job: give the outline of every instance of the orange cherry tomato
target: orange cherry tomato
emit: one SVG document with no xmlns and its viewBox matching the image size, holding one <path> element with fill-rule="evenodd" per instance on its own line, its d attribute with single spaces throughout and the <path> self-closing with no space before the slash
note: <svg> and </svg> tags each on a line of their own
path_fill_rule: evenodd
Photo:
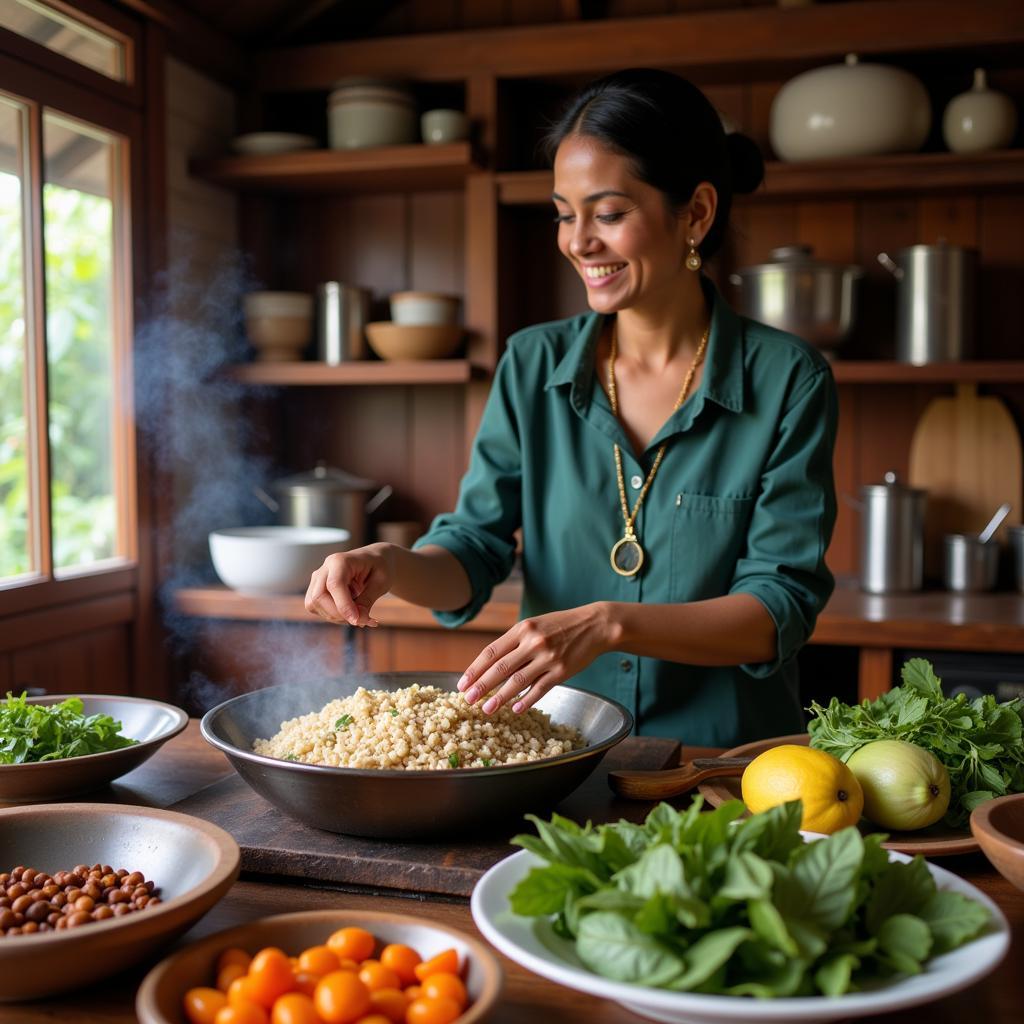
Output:
<svg viewBox="0 0 1024 1024">
<path fill-rule="evenodd" d="M 451 998 L 459 1005 L 460 1009 L 464 1009 L 468 1002 L 468 996 L 465 985 L 457 975 L 441 972 L 427 976 L 421 987 L 421 996 L 428 998 L 438 998 L 444 996 Z"/>
<path fill-rule="evenodd" d="M 227 991 L 227 1001 L 229 1005 L 251 1004 L 256 1005 L 261 1005 L 258 996 L 258 983 L 255 978 L 245 975 L 232 982 Z"/>
<path fill-rule="evenodd" d="M 403 985 L 411 984 L 416 980 L 415 968 L 421 961 L 420 955 L 409 946 L 401 944 L 389 944 L 381 951 L 380 958 L 381 963 L 395 972 Z"/>
<path fill-rule="evenodd" d="M 235 1006 L 231 1005 L 226 1006 L 219 1010 L 214 1020 L 216 1024 L 268 1024 L 269 1020 L 266 1010 L 252 1003 L 248 1003 Z"/>
<path fill-rule="evenodd" d="M 294 975 L 295 987 L 297 991 L 312 998 L 316 986 L 319 981 L 321 976 L 312 974 L 307 972 L 300 971 Z"/>
<path fill-rule="evenodd" d="M 351 1024 L 370 1009 L 370 991 L 354 972 L 346 971 L 335 971 L 321 978 L 315 989 L 313 999 L 316 1010 L 326 1024 Z"/>
<path fill-rule="evenodd" d="M 459 971 L 459 960 L 457 950 L 450 948 L 443 951 L 430 959 L 417 964 L 414 969 L 415 976 L 421 983 L 429 976 L 436 973 L 448 973 L 458 975 Z"/>
<path fill-rule="evenodd" d="M 420 997 L 421 993 L 421 986 L 417 984 L 404 987 L 403 993 L 408 1001 L 410 1002 Z"/>
<path fill-rule="evenodd" d="M 399 977 L 395 971 L 376 960 L 369 959 L 364 961 L 358 972 L 358 976 L 371 991 L 381 989 L 398 989 L 401 983 Z"/>
<path fill-rule="evenodd" d="M 226 993 L 232 982 L 239 978 L 246 976 L 247 972 L 247 968 L 239 963 L 233 962 L 225 965 L 219 969 L 217 973 L 216 988 L 222 992 Z"/>
<path fill-rule="evenodd" d="M 390 1024 L 390 1018 L 382 1014 L 376 1013 L 372 1013 L 358 1019 L 354 1024 Z"/>
<path fill-rule="evenodd" d="M 410 1003 L 406 1013 L 406 1024 L 450 1024 L 461 1015 L 461 1009 L 455 1001 L 449 997 L 427 998 L 422 996 Z"/>
<path fill-rule="evenodd" d="M 237 964 L 247 970 L 252 959 L 251 955 L 243 949 L 236 947 L 229 947 L 222 951 L 217 960 L 217 974 L 230 964 Z"/>
<path fill-rule="evenodd" d="M 338 956 L 326 945 L 319 945 L 308 948 L 301 953 L 298 959 L 298 969 L 303 972 L 321 976 L 340 969 Z"/>
<path fill-rule="evenodd" d="M 184 1012 L 190 1024 L 213 1024 L 217 1013 L 221 1008 L 227 1005 L 227 997 L 218 989 L 207 987 L 197 987 L 187 991 L 184 997 Z"/>
<path fill-rule="evenodd" d="M 270 1024 L 321 1024 L 312 1000 L 309 996 L 296 992 L 292 992 L 279 997 L 275 1002 L 271 1013 Z"/>
<path fill-rule="evenodd" d="M 408 997 L 398 988 L 381 988 L 370 992 L 371 1006 L 373 1012 L 384 1016 L 394 1024 L 404 1024 L 406 1011 L 409 1001 Z"/>
<path fill-rule="evenodd" d="M 334 932 L 327 940 L 327 945 L 339 959 L 347 958 L 359 962 L 372 956 L 376 943 L 374 936 L 364 929 L 357 927 L 344 927 Z"/>
<path fill-rule="evenodd" d="M 259 1005 L 269 1010 L 277 998 L 294 989 L 294 978 L 290 961 L 286 955 L 278 949 L 268 948 L 257 953 L 250 966 L 248 976 L 250 991 Z"/>
</svg>

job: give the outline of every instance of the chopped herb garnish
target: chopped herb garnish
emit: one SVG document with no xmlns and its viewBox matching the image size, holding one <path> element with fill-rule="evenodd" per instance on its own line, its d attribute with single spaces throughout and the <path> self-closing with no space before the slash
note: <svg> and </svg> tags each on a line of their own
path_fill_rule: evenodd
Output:
<svg viewBox="0 0 1024 1024">
<path fill-rule="evenodd" d="M 335 723 L 335 729 L 340 730 L 346 729 L 353 722 L 353 717 L 348 714 L 343 714 Z"/>
<path fill-rule="evenodd" d="M 391 709 L 389 713 L 393 717 L 397 717 L 399 713 L 397 709 Z"/>
<path fill-rule="evenodd" d="M 293 753 L 288 753 L 284 759 L 293 762 L 298 760 L 298 756 Z"/>
<path fill-rule="evenodd" d="M 460 765 L 460 760 L 458 752 L 454 752 L 449 755 L 448 761 L 449 765 L 453 768 L 458 768 Z"/>
<path fill-rule="evenodd" d="M 493 764 L 492 759 L 488 758 L 484 758 L 482 761 L 484 767 L 489 767 Z"/>
</svg>

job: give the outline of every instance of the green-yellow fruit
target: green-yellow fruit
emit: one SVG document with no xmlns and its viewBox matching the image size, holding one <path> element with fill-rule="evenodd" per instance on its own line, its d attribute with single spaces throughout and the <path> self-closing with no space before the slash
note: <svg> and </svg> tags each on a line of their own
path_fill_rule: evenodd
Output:
<svg viewBox="0 0 1024 1024">
<path fill-rule="evenodd" d="M 950 780 L 947 770 L 935 756 L 914 744 L 899 740 L 878 740 L 861 747 L 848 759 L 847 764 L 860 783 L 864 793 L 864 814 L 872 822 L 885 828 L 904 831 L 922 829 L 938 821 L 946 812 L 950 799 Z"/>
</svg>

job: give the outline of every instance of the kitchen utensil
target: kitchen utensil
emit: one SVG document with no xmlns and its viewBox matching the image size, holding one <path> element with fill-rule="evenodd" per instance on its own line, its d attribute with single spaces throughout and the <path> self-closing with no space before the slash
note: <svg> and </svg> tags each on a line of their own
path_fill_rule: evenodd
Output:
<svg viewBox="0 0 1024 1024">
<path fill-rule="evenodd" d="M 231 147 L 235 152 L 246 155 L 265 155 L 313 149 L 317 147 L 317 141 L 314 137 L 302 134 L 283 132 L 253 132 L 235 136 L 231 141 Z"/>
<path fill-rule="evenodd" d="M 730 273 L 730 281 L 737 289 L 737 306 L 740 311 L 754 319 L 793 333 L 825 349 L 837 348 L 846 340 L 854 325 L 862 269 L 853 265 L 838 265 L 815 259 L 810 246 L 792 245 L 771 250 L 769 262 Z"/>
<path fill-rule="evenodd" d="M 994 588 L 998 574 L 999 546 L 995 541 L 982 542 L 979 536 L 971 534 L 947 534 L 944 539 L 944 585 L 947 590 L 960 593 L 984 592 Z"/>
<path fill-rule="evenodd" d="M 370 689 L 400 689 L 415 683 L 455 690 L 459 673 L 410 672 L 406 673 L 350 673 L 339 679 L 264 689 L 233 698 L 209 711 L 200 723 L 203 737 L 227 756 L 244 781 L 284 813 L 317 828 L 359 836 L 386 838 L 449 837 L 487 828 L 499 821 L 518 821 L 523 813 L 550 807 L 577 787 L 599 763 L 605 752 L 625 738 L 632 728 L 632 717 L 621 705 L 604 697 L 567 686 L 554 687 L 536 704 L 556 722 L 579 728 L 587 743 L 585 748 L 549 759 L 488 768 L 420 771 L 337 768 L 284 761 L 252 753 L 253 740 L 274 735 L 285 720 L 320 709 L 330 700 L 350 695 L 360 686 Z"/>
<path fill-rule="evenodd" d="M 993 515 L 991 519 L 979 535 L 979 539 L 982 544 L 987 544 L 992 538 L 996 531 L 1010 512 L 1012 506 L 1008 503 L 1003 503 Z"/>
<path fill-rule="evenodd" d="M 159 887 L 161 903 L 123 916 L 61 931 L 21 935 L 0 940 L 0 1001 L 6 1002 L 54 996 L 87 985 L 93 993 L 101 991 L 103 978 L 137 964 L 184 932 L 223 896 L 238 875 L 239 849 L 229 833 L 202 820 L 169 811 L 110 803 L 61 803 L 0 809 L 0 858 L 6 870 L 18 863 L 53 872 L 83 863 L 137 870 Z M 2 1011 L 7 1020 L 21 1019 L 11 1011 Z"/>
<path fill-rule="evenodd" d="M 945 108 L 942 124 L 944 140 L 951 151 L 962 153 L 978 152 L 1008 148 L 1016 133 L 1018 120 L 1016 108 L 1011 98 L 1005 94 L 988 88 L 986 70 L 977 67 L 974 71 L 973 88 L 954 97 Z"/>
<path fill-rule="evenodd" d="M 1016 588 L 1019 593 L 1024 593 L 1024 526 L 1017 525 L 1009 527 L 1007 532 L 1010 540 L 1010 546 L 1013 564 L 1013 574 Z"/>
<path fill-rule="evenodd" d="M 349 531 L 352 548 L 363 546 L 368 535 L 367 518 L 392 495 L 393 489 L 328 466 L 320 461 L 313 470 L 293 475 L 277 481 L 271 487 L 280 500 L 280 519 L 284 525 L 311 527 L 316 526 L 340 528 Z"/>
<path fill-rule="evenodd" d="M 458 296 L 433 292 L 406 291 L 393 293 L 390 297 L 390 305 L 393 323 L 407 325 L 446 325 L 455 323 L 460 300 Z"/>
<path fill-rule="evenodd" d="M 317 359 L 329 365 L 337 365 L 345 361 L 365 358 L 365 325 L 368 320 L 371 294 L 369 290 L 329 280 L 317 286 L 316 329 Z"/>
<path fill-rule="evenodd" d="M 889 831 L 889 837 L 882 845 L 887 849 L 910 855 L 920 854 L 929 857 L 960 855 L 979 851 L 978 843 L 966 829 L 953 829 L 940 822 L 923 830 L 908 832 Z M 731 758 L 752 758 L 776 746 L 787 744 L 808 745 L 809 739 L 807 732 L 755 741 L 724 751 L 721 756 Z M 729 800 L 742 799 L 740 782 L 735 778 L 722 777 L 701 783 L 699 791 L 709 806 L 716 807 Z M 879 830 L 862 819 L 860 828 L 865 834 Z"/>
<path fill-rule="evenodd" d="M 931 107 L 927 91 L 919 80 L 907 71 L 887 65 L 860 62 L 855 54 L 848 54 L 843 64 L 831 65 L 804 72 L 784 84 L 772 102 L 769 133 L 772 146 L 782 160 L 793 161 L 837 158 L 917 151 L 925 141 L 931 124 Z"/>
<path fill-rule="evenodd" d="M 458 324 L 400 324 L 389 322 L 371 322 L 365 327 L 370 348 L 384 360 L 412 360 L 446 358 L 454 355 L 461 344 L 464 329 Z"/>
<path fill-rule="evenodd" d="M 458 110 L 438 108 L 424 112 L 420 121 L 422 138 L 425 143 L 432 144 L 442 144 L 465 140 L 469 135 L 469 121 L 465 113 Z"/>
<path fill-rule="evenodd" d="M 1006 502 L 1013 506 L 1007 521 L 1019 524 L 1023 485 L 1021 440 L 1015 422 L 1001 400 L 992 396 L 979 397 L 974 384 L 959 384 L 953 397 L 936 397 L 926 407 L 914 431 L 910 447 L 908 476 L 910 485 L 928 490 L 928 506 L 925 517 L 925 578 L 941 579 L 944 565 L 943 538 L 947 533 L 978 534 L 990 517 L 992 509 Z"/>
<path fill-rule="evenodd" d="M 935 1000 L 967 987 L 996 968 L 1010 948 L 1011 929 L 1002 911 L 988 896 L 953 873 L 931 864 L 924 864 L 939 891 L 957 892 L 984 905 L 991 919 L 983 934 L 961 947 L 930 960 L 921 973 L 913 976 L 899 975 L 870 987 L 838 996 L 804 995 L 790 997 L 758 998 L 677 991 L 612 980 L 588 970 L 579 959 L 574 943 L 555 933 L 549 920 L 510 913 L 509 895 L 533 869 L 547 862 L 525 849 L 509 856 L 489 870 L 474 889 L 470 905 L 474 922 L 488 943 L 522 967 L 559 985 L 617 1003 L 640 1017 L 673 1024 L 805 1024 L 852 1019 L 892 1012 L 897 1020 L 901 1009 Z M 638 954 L 636 947 L 622 942 L 607 956 Z M 907 863 L 911 858 L 889 851 L 889 859 Z"/>
<path fill-rule="evenodd" d="M 878 261 L 896 277 L 898 284 L 896 359 L 916 365 L 959 360 L 970 355 L 974 344 L 976 251 L 940 242 L 936 245 L 916 245 L 900 250 L 895 261 L 886 253 L 878 253 Z"/>
<path fill-rule="evenodd" d="M 134 745 L 117 750 L 43 762 L 0 765 L 0 800 L 7 802 L 38 802 L 67 799 L 104 785 L 128 773 L 148 759 L 166 742 L 182 731 L 188 723 L 188 714 L 175 706 L 155 700 L 125 696 L 64 694 L 29 697 L 28 703 L 46 706 L 60 703 L 72 696 L 82 699 L 84 715 L 105 714 L 122 723 L 122 735 L 140 741 Z M 81 861 L 76 859 L 68 868 Z"/>
<path fill-rule="evenodd" d="M 243 301 L 243 310 L 247 337 L 257 351 L 257 358 L 261 361 L 281 362 L 298 360 L 310 340 L 312 329 L 313 297 L 307 293 L 262 291 L 245 294 Z"/>
<path fill-rule="evenodd" d="M 351 537 L 348 531 L 334 528 L 287 526 L 260 526 L 217 530 L 209 534 L 209 546 L 215 571 L 224 584 L 242 593 L 261 595 L 300 593 L 307 589 L 312 573 L 321 566 L 329 554 L 350 548 Z"/>
<path fill-rule="evenodd" d="M 924 490 L 907 486 L 899 481 L 896 474 L 890 471 L 884 474 L 884 483 L 861 486 L 860 585 L 865 592 L 881 594 L 920 590 L 923 582 L 923 531 L 927 494 Z"/>
<path fill-rule="evenodd" d="M 417 141 L 417 121 L 415 100 L 411 92 L 399 83 L 387 80 L 354 77 L 338 81 L 328 100 L 328 140 L 332 149 L 349 149 L 413 143 Z"/>
<path fill-rule="evenodd" d="M 464 979 L 470 1004 L 452 1024 L 472 1024 L 485 1018 L 498 1002 L 503 980 L 501 966 L 491 950 L 471 934 L 413 915 L 342 908 L 276 915 L 256 920 L 205 937 L 163 960 L 146 975 L 137 993 L 135 1008 L 141 1024 L 181 1024 L 183 995 L 191 988 L 211 986 L 215 981 L 218 956 L 227 948 L 240 948 L 251 954 L 271 945 L 293 956 L 314 945 L 323 945 L 330 934 L 345 926 L 360 927 L 371 933 L 377 939 L 376 956 L 386 943 L 412 946 L 425 960 L 447 949 L 455 949 L 465 967 Z"/>
<path fill-rule="evenodd" d="M 740 777 L 752 758 L 698 758 L 677 768 L 649 771 L 615 771 L 609 773 L 609 785 L 616 794 L 627 799 L 652 801 L 669 799 L 691 790 L 707 779 L 718 777 Z"/>
<path fill-rule="evenodd" d="M 1002 875 L 1018 889 L 1024 890 L 1024 794 L 1017 793 L 986 801 L 975 808 L 970 817 L 970 828 L 986 856 Z"/>
</svg>

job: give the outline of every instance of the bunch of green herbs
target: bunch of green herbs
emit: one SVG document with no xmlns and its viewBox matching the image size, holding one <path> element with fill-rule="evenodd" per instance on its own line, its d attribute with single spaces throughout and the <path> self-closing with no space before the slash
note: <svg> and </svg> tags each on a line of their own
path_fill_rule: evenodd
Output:
<svg viewBox="0 0 1024 1024">
<path fill-rule="evenodd" d="M 30 703 L 25 692 L 16 697 L 9 693 L 5 701 L 0 704 L 0 764 L 8 765 L 50 761 L 115 750 L 133 745 L 139 741 L 121 735 L 122 723 L 105 714 L 83 715 L 84 705 L 80 698 L 72 697 L 56 704 L 47 705 Z"/>
<path fill-rule="evenodd" d="M 745 810 L 741 801 L 729 801 L 710 813 L 702 813 L 700 797 L 683 813 L 660 803 L 641 826 L 627 822 L 585 828 L 555 814 L 548 823 L 530 815 L 539 835 L 521 835 L 512 840 L 548 863 L 532 868 L 509 895 L 513 911 L 524 916 L 551 917 L 555 934 L 574 943 L 576 954 L 588 969 L 616 981 L 675 990 L 762 998 L 813 995 L 838 996 L 895 975 L 919 973 L 928 957 L 956 948 L 979 934 L 990 918 L 986 908 L 959 893 L 939 890 L 920 856 L 907 863 L 891 861 L 881 846 L 885 835 L 863 836 L 853 827 L 806 845 L 799 832 L 802 806 L 797 800 L 737 822 Z"/>
<path fill-rule="evenodd" d="M 833 697 L 826 709 L 813 702 L 810 709 L 816 717 L 809 723 L 810 745 L 846 762 L 857 749 L 875 740 L 890 739 L 908 741 L 932 753 L 947 768 L 951 784 L 951 800 L 944 821 L 952 827 L 964 827 L 973 808 L 994 797 L 1024 791 L 1024 699 L 1017 698 L 1001 704 L 989 693 L 969 701 L 963 693 L 948 699 L 943 693 L 940 681 L 927 659 L 910 659 L 901 670 L 902 684 L 872 701 L 850 706 Z"/>
</svg>

